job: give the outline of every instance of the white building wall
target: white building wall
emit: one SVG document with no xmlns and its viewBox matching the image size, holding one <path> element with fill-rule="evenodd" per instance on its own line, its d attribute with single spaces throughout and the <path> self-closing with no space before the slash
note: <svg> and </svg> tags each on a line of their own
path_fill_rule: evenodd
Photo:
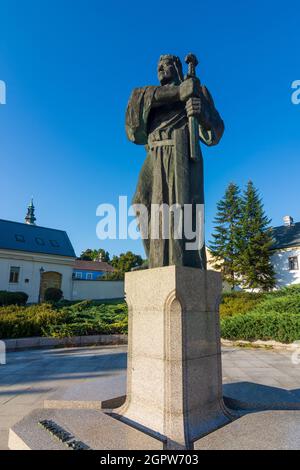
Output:
<svg viewBox="0 0 300 470">
<path fill-rule="evenodd" d="M 70 300 L 72 297 L 72 277 L 74 260 L 72 258 L 62 257 L 24 252 L 20 252 L 5 250 L 0 250 L 0 290 L 15 291 L 21 291 L 29 294 L 28 303 L 34 303 L 38 302 L 40 285 L 40 269 L 43 268 L 45 272 L 50 271 L 59 272 L 62 276 L 62 288 L 64 298 Z M 19 283 L 9 283 L 10 271 L 11 266 L 20 267 Z M 27 278 L 29 282 L 24 282 Z"/>
<path fill-rule="evenodd" d="M 283 287 L 291 285 L 300 283 L 300 270 L 289 270 L 289 257 L 298 257 L 298 264 L 300 269 L 300 247 L 295 247 L 297 248 L 284 249 L 276 251 L 271 257 L 271 261 L 274 267 L 276 274 L 277 287 Z"/>
<path fill-rule="evenodd" d="M 116 299 L 124 297 L 124 281 L 87 281 L 73 280 L 73 293 L 72 300 L 93 300 Z"/>
</svg>

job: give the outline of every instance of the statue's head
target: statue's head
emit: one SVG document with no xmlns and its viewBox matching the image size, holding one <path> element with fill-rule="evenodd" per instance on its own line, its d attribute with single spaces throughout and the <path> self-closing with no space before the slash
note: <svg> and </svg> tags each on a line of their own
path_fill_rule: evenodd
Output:
<svg viewBox="0 0 300 470">
<path fill-rule="evenodd" d="M 183 77 L 182 66 L 180 59 L 176 56 L 172 55 L 161 55 L 158 64 L 158 78 L 161 84 L 161 85 L 172 84 L 179 85 L 183 81 Z"/>
</svg>

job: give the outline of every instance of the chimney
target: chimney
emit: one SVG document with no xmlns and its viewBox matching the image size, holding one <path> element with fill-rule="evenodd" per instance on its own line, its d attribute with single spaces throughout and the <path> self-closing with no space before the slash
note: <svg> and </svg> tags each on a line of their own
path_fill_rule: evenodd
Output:
<svg viewBox="0 0 300 470">
<path fill-rule="evenodd" d="M 288 215 L 283 217 L 284 225 L 288 227 L 290 227 L 294 225 L 294 222 L 293 217 L 292 217 Z"/>
</svg>

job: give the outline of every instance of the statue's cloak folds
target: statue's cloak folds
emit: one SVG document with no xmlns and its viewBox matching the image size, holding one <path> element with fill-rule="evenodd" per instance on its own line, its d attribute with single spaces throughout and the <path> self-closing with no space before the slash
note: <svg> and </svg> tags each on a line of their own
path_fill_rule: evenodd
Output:
<svg viewBox="0 0 300 470">
<path fill-rule="evenodd" d="M 149 114 L 150 113 L 154 96 L 157 87 L 153 86 L 149 86 L 142 88 L 137 88 L 133 91 L 128 104 L 126 115 L 126 132 L 129 140 L 137 144 L 146 145 L 148 142 L 148 131 L 147 126 Z"/>
<path fill-rule="evenodd" d="M 183 102 L 170 105 L 155 106 L 155 86 L 134 89 L 129 101 L 126 114 L 126 132 L 129 140 L 137 144 L 146 146 L 147 156 L 141 171 L 133 203 L 146 205 L 148 213 L 148 231 L 150 238 L 143 240 L 150 267 L 158 267 L 166 265 L 179 265 L 206 268 L 204 237 L 203 233 L 200 238 L 200 244 L 196 250 L 187 251 L 185 247 L 186 239 L 176 239 L 171 233 L 169 239 L 152 239 L 151 234 L 151 208 L 153 204 L 160 205 L 167 203 L 170 207 L 175 204 L 182 206 L 187 203 L 193 206 L 192 229 L 196 230 L 196 205 L 204 207 L 203 170 L 203 163 L 202 154 L 198 161 L 191 161 L 189 153 L 189 139 L 188 120 Z M 213 145 L 218 142 L 223 132 L 223 123 L 214 107 L 212 99 L 206 88 L 202 86 L 203 94 L 203 116 L 205 116 L 205 126 L 199 125 L 200 140 L 207 145 Z M 205 227 L 203 219 L 201 226 Z M 210 123 L 209 129 L 206 122 Z"/>
</svg>

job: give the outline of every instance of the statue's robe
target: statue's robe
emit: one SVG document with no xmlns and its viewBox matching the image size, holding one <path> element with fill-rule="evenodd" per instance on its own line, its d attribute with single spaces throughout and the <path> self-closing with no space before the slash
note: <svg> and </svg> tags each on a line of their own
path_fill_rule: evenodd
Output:
<svg viewBox="0 0 300 470">
<path fill-rule="evenodd" d="M 203 164 L 203 158 L 200 150 L 200 157 L 197 161 L 191 160 L 189 152 L 189 129 L 187 116 L 184 103 L 179 102 L 157 106 L 155 102 L 155 93 L 158 87 L 151 86 L 135 89 L 130 98 L 127 109 L 126 118 L 126 132 L 129 140 L 137 144 L 146 146 L 147 156 L 141 171 L 136 191 L 133 200 L 133 204 L 142 204 L 146 206 L 148 211 L 148 218 L 149 238 L 143 240 L 150 268 L 172 265 L 196 267 L 206 270 L 206 261 L 204 235 L 198 248 L 191 250 L 186 250 L 186 243 L 194 240 L 175 239 L 172 232 L 173 228 L 171 219 L 169 239 L 158 238 L 151 238 L 151 205 L 156 204 L 160 205 L 165 203 L 169 205 L 178 204 L 182 207 L 186 204 L 192 204 L 193 210 L 193 230 L 196 230 L 196 204 L 204 205 Z M 202 106 L 201 117 L 199 121 L 199 136 L 201 141 L 209 146 L 217 144 L 222 136 L 224 129 L 224 124 L 215 107 L 211 96 L 207 89 L 202 86 Z M 204 220 L 203 225 L 200 229 L 204 229 Z"/>
</svg>

